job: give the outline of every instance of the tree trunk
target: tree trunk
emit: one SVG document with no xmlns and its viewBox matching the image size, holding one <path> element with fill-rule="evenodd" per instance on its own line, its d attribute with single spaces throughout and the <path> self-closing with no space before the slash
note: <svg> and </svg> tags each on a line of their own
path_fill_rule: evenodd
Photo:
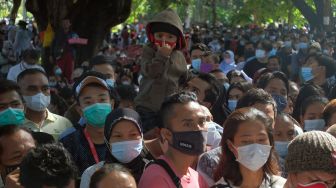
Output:
<svg viewBox="0 0 336 188">
<path fill-rule="evenodd" d="M 216 0 L 212 0 L 212 5 L 211 3 L 212 10 L 213 24 L 213 26 L 215 26 L 217 21 L 217 17 L 216 4 Z"/>
<path fill-rule="evenodd" d="M 63 18 L 69 18 L 72 23 L 72 29 L 82 38 L 88 38 L 88 44 L 80 46 L 77 52 L 77 56 L 76 63 L 79 64 L 86 60 L 88 60 L 98 52 L 99 48 L 102 43 L 104 38 L 113 26 L 123 22 L 128 18 L 131 10 L 131 0 L 54 0 L 26 0 L 26 9 L 33 14 L 38 26 L 40 32 L 46 29 L 49 20 L 55 32 L 61 29 L 61 23 Z"/>
<path fill-rule="evenodd" d="M 13 0 L 13 6 L 10 13 L 10 22 L 11 20 L 14 24 L 17 16 L 17 14 L 21 4 L 21 0 Z"/>
</svg>

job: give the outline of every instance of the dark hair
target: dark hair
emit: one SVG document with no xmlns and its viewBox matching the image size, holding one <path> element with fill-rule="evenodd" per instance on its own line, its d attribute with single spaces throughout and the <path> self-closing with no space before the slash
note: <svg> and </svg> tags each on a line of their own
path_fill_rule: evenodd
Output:
<svg viewBox="0 0 336 188">
<path fill-rule="evenodd" d="M 232 82 L 230 81 L 234 78 L 232 77 L 238 77 L 238 76 L 244 79 L 245 80 L 246 80 L 244 76 L 241 71 L 237 70 L 234 69 L 234 70 L 229 71 L 226 75 L 230 83 Z"/>
<path fill-rule="evenodd" d="M 69 106 L 65 100 L 65 99 L 61 97 L 61 96 L 54 92 L 50 92 L 51 101 L 50 105 L 51 104 L 55 105 L 56 109 L 57 107 L 58 113 L 54 112 L 52 113 L 55 113 L 59 115 L 63 116 L 67 110 L 68 110 Z"/>
<path fill-rule="evenodd" d="M 206 90 L 204 94 L 205 94 L 204 100 L 205 102 L 209 102 L 211 105 L 212 106 L 216 103 L 221 93 L 221 88 L 222 86 L 214 76 L 210 74 L 201 73 L 196 77 L 206 82 L 210 85 L 210 88 Z"/>
<path fill-rule="evenodd" d="M 67 186 L 72 181 L 70 180 L 75 180 L 77 174 L 76 167 L 73 161 L 72 161 L 70 153 L 60 144 L 47 144 L 36 148 L 30 151 L 23 160 L 20 166 L 20 176 L 19 180 L 22 186 L 26 188 L 41 188 L 44 186 L 54 186 L 60 188 Z"/>
<path fill-rule="evenodd" d="M 286 88 L 286 92 L 288 96 L 289 88 L 289 82 L 287 77 L 284 73 L 277 71 L 273 72 L 271 72 L 263 74 L 259 79 L 259 81 L 257 83 L 257 87 L 260 88 L 265 89 L 271 80 L 276 79 L 280 79 L 284 84 Z"/>
<path fill-rule="evenodd" d="M 311 105 L 315 103 L 321 103 L 325 105 L 328 103 L 328 99 L 327 98 L 315 95 L 316 96 L 311 96 L 305 99 L 302 104 L 300 112 L 300 115 L 303 116 L 306 112 L 307 108 Z"/>
<path fill-rule="evenodd" d="M 197 97 L 194 93 L 185 91 L 181 91 L 183 92 L 176 93 L 169 96 L 168 96 L 162 104 L 160 110 L 159 114 L 160 116 L 160 124 L 164 127 L 170 127 L 170 118 L 175 115 L 174 112 L 174 108 L 176 104 L 186 104 L 191 102 L 195 102 L 198 103 L 197 101 Z"/>
<path fill-rule="evenodd" d="M 119 173 L 123 173 L 129 176 L 134 178 L 129 170 L 123 166 L 119 164 L 115 163 L 105 163 L 103 167 L 95 172 L 91 177 L 89 188 L 95 188 L 99 187 L 97 185 L 102 179 L 108 175 L 113 172 Z"/>
<path fill-rule="evenodd" d="M 44 71 L 40 69 L 36 68 L 31 68 L 33 69 L 27 69 L 21 72 L 17 77 L 17 82 L 20 82 L 25 76 L 30 75 L 41 74 L 45 76 L 47 79 L 48 77 Z"/>
<path fill-rule="evenodd" d="M 274 112 L 275 116 L 277 112 L 276 105 L 276 104 L 272 96 L 267 92 L 262 89 L 258 89 L 255 88 L 251 89 L 238 100 L 236 109 L 253 106 L 253 105 L 258 103 L 265 104 L 271 104 L 273 107 L 275 114 Z"/>
<path fill-rule="evenodd" d="M 231 90 L 236 89 L 237 89 L 243 92 L 244 93 L 245 93 L 254 87 L 253 86 L 251 83 L 247 82 L 239 82 L 231 84 L 227 92 L 227 97 L 229 100 L 229 94 Z"/>
<path fill-rule="evenodd" d="M 38 51 L 34 49 L 27 49 L 22 52 L 22 57 L 23 59 L 30 58 L 36 60 L 38 60 L 40 55 Z"/>
<path fill-rule="evenodd" d="M 319 66 L 324 66 L 326 71 L 326 78 L 328 78 L 334 75 L 335 75 L 336 69 L 336 64 L 335 60 L 331 57 L 322 53 L 312 53 L 307 57 L 305 63 L 308 59 L 313 58 L 318 62 Z"/>
<path fill-rule="evenodd" d="M 12 91 L 14 91 L 19 94 L 20 98 L 21 98 L 22 102 L 24 101 L 22 97 L 21 90 L 20 92 L 20 87 L 15 82 L 10 80 L 0 79 L 0 94 L 2 94 Z"/>
<path fill-rule="evenodd" d="M 113 63 L 113 59 L 111 57 L 104 55 L 99 55 L 95 56 L 90 60 L 89 65 L 90 69 L 94 68 L 92 67 L 96 65 L 108 64 L 112 66 L 114 69 Z"/>
<path fill-rule="evenodd" d="M 190 55 L 192 51 L 197 49 L 202 51 L 206 53 L 209 53 L 210 55 L 211 52 L 209 48 L 205 44 L 201 43 L 195 43 L 197 44 L 193 44 L 191 47 L 190 51 Z"/>
<path fill-rule="evenodd" d="M 273 49 L 273 45 L 272 45 L 271 41 L 267 40 L 264 40 L 260 41 L 260 42 L 262 49 L 263 49 L 267 52 L 269 52 Z"/>
<path fill-rule="evenodd" d="M 119 85 L 121 86 L 117 86 L 116 90 L 119 95 L 121 100 L 125 100 L 134 101 L 134 100 L 137 95 L 137 93 L 134 87 L 135 86 L 129 85 Z"/>
<path fill-rule="evenodd" d="M 323 119 L 325 120 L 327 128 L 328 127 L 332 125 L 333 124 L 329 124 L 331 123 L 330 120 L 333 114 L 336 113 L 336 99 L 334 99 L 330 101 L 325 107 L 323 111 Z"/>
<path fill-rule="evenodd" d="M 297 97 L 293 111 L 293 117 L 298 121 L 300 121 L 300 113 L 301 107 L 305 99 L 311 96 L 324 96 L 324 92 L 323 90 L 320 86 L 313 84 L 309 83 L 305 83 L 301 88 Z"/>
<path fill-rule="evenodd" d="M 234 185 L 237 186 L 241 185 L 242 181 L 242 176 L 239 167 L 239 162 L 236 161 L 236 157 L 229 148 L 227 141 L 229 140 L 234 143 L 234 137 L 238 130 L 240 125 L 245 122 L 251 122 L 260 121 L 265 127 L 269 140 L 270 144 L 272 147 L 269 157 L 267 161 L 263 167 L 264 175 L 264 179 L 268 173 L 268 175 L 276 175 L 278 172 L 278 168 L 277 161 L 275 157 L 274 146 L 274 142 L 272 132 L 272 119 L 262 112 L 254 108 L 241 108 L 233 112 L 227 119 L 224 124 L 224 131 L 221 142 L 222 149 L 222 153 L 218 167 L 214 174 L 214 180 L 217 181 L 223 177 L 227 180 L 233 182 Z M 251 124 L 252 127 L 255 124 Z"/>
<path fill-rule="evenodd" d="M 3 137 L 12 135 L 17 132 L 21 130 L 22 130 L 30 134 L 32 133 L 26 128 L 20 127 L 16 125 L 7 125 L 5 126 L 0 126 L 0 140 Z M 3 149 L 1 143 L 0 146 L 0 155 L 2 155 Z"/>
</svg>

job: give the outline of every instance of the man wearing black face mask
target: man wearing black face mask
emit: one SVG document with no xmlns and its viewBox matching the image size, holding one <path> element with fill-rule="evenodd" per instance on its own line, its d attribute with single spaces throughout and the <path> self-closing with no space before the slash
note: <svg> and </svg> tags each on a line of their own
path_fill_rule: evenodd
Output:
<svg viewBox="0 0 336 188">
<path fill-rule="evenodd" d="M 6 125 L 0 127 L 0 172 L 1 176 L 0 181 L 0 187 L 3 187 L 6 182 L 6 187 L 13 187 L 12 184 L 15 184 L 16 179 L 12 179 L 15 175 L 19 173 L 17 169 L 21 162 L 23 158 L 29 150 L 35 147 L 35 142 L 31 134 L 26 130 L 19 127 L 15 125 Z M 16 174 L 12 174 L 10 174 L 14 176 L 12 177 L 7 176 L 12 172 Z M 15 170 L 17 171 L 13 172 Z"/>
<path fill-rule="evenodd" d="M 164 128 L 161 129 L 161 139 L 164 156 L 162 156 L 152 164 L 146 168 L 140 180 L 139 188 L 150 188 L 163 187 L 167 188 L 180 187 L 188 187 L 199 188 L 208 187 L 208 186 L 204 179 L 194 170 L 191 167 L 197 157 L 205 151 L 207 132 L 206 117 L 195 95 L 189 92 L 181 92 L 171 96 L 162 104 L 160 112 L 162 121 Z"/>
</svg>

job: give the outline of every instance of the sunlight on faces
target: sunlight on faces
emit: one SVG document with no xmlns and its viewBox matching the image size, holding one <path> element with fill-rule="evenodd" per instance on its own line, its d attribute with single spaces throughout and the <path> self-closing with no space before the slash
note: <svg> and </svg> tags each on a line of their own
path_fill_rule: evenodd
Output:
<svg viewBox="0 0 336 188">
<path fill-rule="evenodd" d="M 336 174 L 333 174 L 322 171 L 305 171 L 307 172 L 302 172 L 290 174 L 289 178 L 288 178 L 292 185 L 295 186 L 298 184 L 304 184 L 302 185 L 309 184 L 315 182 L 323 182 L 328 185 L 329 188 L 331 188 L 335 185 L 336 175 Z"/>
<path fill-rule="evenodd" d="M 263 112 L 273 120 L 272 126 L 274 129 L 275 119 L 275 112 L 274 108 L 272 104 L 267 104 L 257 103 L 251 106 Z"/>
<path fill-rule="evenodd" d="M 24 130 L 20 130 L 18 131 L 17 131 L 13 134 L 9 136 L 5 136 L 0 139 L 1 149 L 2 147 L 2 153 L 0 157 L 0 166 L 7 166 L 16 165 L 20 164 L 24 156 L 33 148 L 35 148 L 35 142 L 31 135 L 25 131 Z"/>
<path fill-rule="evenodd" d="M 79 98 L 79 103 L 81 110 L 85 110 L 83 109 L 93 104 L 100 103 L 111 103 L 111 102 L 108 90 L 102 87 L 102 86 L 96 85 L 98 86 L 87 86 L 82 89 Z"/>
<path fill-rule="evenodd" d="M 10 107 L 13 108 L 15 108 L 24 109 L 23 102 L 20 96 L 16 91 L 12 90 L 13 91 L 9 91 L 2 94 L 0 94 L 0 112 Z"/>
<path fill-rule="evenodd" d="M 271 80 L 270 80 L 267 85 L 264 89 L 266 91 L 271 94 L 275 94 L 280 95 L 286 98 L 287 98 L 287 90 L 285 84 L 281 79 L 276 78 Z"/>
<path fill-rule="evenodd" d="M 247 121 L 240 124 L 238 129 L 235 135 L 234 136 L 232 144 L 233 144 L 235 148 L 229 147 L 236 157 L 237 158 L 238 157 L 238 153 L 236 149 L 239 147 L 248 145 L 253 144 L 254 144 L 270 145 L 269 137 L 268 137 L 266 129 L 263 123 L 258 120 L 256 121 Z"/>
<path fill-rule="evenodd" d="M 47 77 L 41 73 L 35 73 L 37 74 L 33 74 L 25 75 L 18 83 L 18 84 L 20 87 L 22 94 L 22 95 L 31 96 L 35 95 L 40 92 L 47 96 L 50 96 L 50 92 L 49 83 Z"/>
<path fill-rule="evenodd" d="M 115 125 L 114 126 L 112 130 L 111 135 L 109 142 L 110 143 L 120 142 L 124 141 L 137 140 L 141 140 L 142 138 L 141 134 L 138 129 L 136 124 L 134 122 L 127 120 L 121 120 Z"/>
<path fill-rule="evenodd" d="M 290 119 L 286 116 L 277 116 L 273 133 L 274 139 L 274 141 L 289 141 L 293 140 L 295 136 L 295 132 L 294 125 Z"/>
<path fill-rule="evenodd" d="M 238 88 L 234 88 L 230 90 L 229 95 L 229 99 L 232 100 L 238 100 L 242 97 L 244 93 L 239 89 Z"/>
<path fill-rule="evenodd" d="M 308 106 L 303 116 L 301 116 L 301 123 L 303 124 L 305 120 L 311 120 L 318 119 L 322 119 L 323 115 L 323 113 L 322 113 L 325 106 L 325 105 L 319 102 L 315 102 Z"/>
<path fill-rule="evenodd" d="M 137 188 L 136 183 L 133 177 L 123 172 L 112 171 L 111 173 L 110 173 L 106 176 L 97 184 L 97 188 Z"/>
</svg>

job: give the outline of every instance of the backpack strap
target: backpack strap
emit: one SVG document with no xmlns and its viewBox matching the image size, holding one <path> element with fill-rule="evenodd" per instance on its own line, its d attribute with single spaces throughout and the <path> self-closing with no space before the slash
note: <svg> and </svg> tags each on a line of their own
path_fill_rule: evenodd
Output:
<svg viewBox="0 0 336 188">
<path fill-rule="evenodd" d="M 176 175 L 169 165 L 170 164 L 167 164 L 164 160 L 160 159 L 155 159 L 157 160 L 151 161 L 151 162 L 147 164 L 146 169 L 149 165 L 156 164 L 160 166 L 165 169 L 165 170 L 168 174 L 174 183 L 177 188 L 183 188 L 181 184 L 180 178 L 177 176 Z"/>
</svg>

